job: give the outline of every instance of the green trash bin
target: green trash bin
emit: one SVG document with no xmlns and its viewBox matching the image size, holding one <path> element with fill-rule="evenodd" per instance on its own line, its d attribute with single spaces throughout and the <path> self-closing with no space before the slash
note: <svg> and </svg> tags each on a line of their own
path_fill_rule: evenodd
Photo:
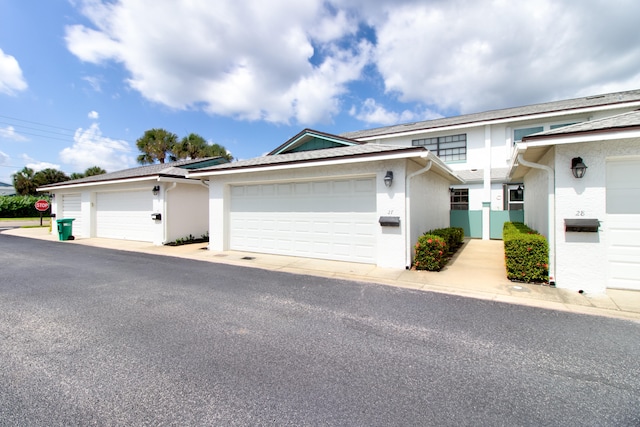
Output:
<svg viewBox="0 0 640 427">
<path fill-rule="evenodd" d="M 74 238 L 72 234 L 72 223 L 76 218 L 63 218 L 57 220 L 57 225 L 58 229 L 59 239 L 61 241 L 73 240 Z"/>
</svg>

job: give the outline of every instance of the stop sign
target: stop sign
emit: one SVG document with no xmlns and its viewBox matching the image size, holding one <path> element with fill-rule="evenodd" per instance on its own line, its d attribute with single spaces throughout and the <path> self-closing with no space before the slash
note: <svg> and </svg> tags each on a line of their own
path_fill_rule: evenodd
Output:
<svg viewBox="0 0 640 427">
<path fill-rule="evenodd" d="M 48 201 L 41 199 L 35 203 L 35 206 L 36 210 L 41 211 L 47 211 L 45 210 L 49 209 L 49 205 Z"/>
</svg>

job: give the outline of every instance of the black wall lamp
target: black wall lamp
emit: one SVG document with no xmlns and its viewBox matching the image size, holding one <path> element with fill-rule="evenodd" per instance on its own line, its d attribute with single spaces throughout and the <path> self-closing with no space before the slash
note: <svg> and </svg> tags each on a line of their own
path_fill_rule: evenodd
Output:
<svg viewBox="0 0 640 427">
<path fill-rule="evenodd" d="M 386 187 L 391 187 L 393 180 L 393 172 L 391 171 L 387 171 L 385 176 L 384 178 L 384 182 Z"/>
<path fill-rule="evenodd" d="M 571 159 L 571 169 L 574 177 L 579 179 L 584 177 L 587 167 L 584 163 L 581 157 L 576 157 Z"/>
<path fill-rule="evenodd" d="M 155 187 L 154 185 L 152 192 L 153 190 L 153 195 L 157 196 L 158 195 L 160 191 L 160 187 L 157 185 Z"/>
</svg>

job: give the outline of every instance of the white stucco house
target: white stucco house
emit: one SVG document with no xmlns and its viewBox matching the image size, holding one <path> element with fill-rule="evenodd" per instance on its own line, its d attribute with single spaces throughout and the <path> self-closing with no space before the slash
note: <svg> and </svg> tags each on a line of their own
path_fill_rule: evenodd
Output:
<svg viewBox="0 0 640 427">
<path fill-rule="evenodd" d="M 526 214 L 523 210 L 528 189 L 523 183 L 522 177 L 510 174 L 511 161 L 516 145 L 527 135 L 554 130 L 571 124 L 588 122 L 625 113 L 640 108 L 640 90 L 636 90 L 484 112 L 344 133 L 342 137 L 372 144 L 380 144 L 396 146 L 422 146 L 437 156 L 460 177 L 464 179 L 464 183 L 452 185 L 450 201 L 451 225 L 464 227 L 466 236 L 487 239 L 501 239 L 503 221 L 523 221 Z"/>
<path fill-rule="evenodd" d="M 393 268 L 408 268 L 412 261 L 412 248 L 419 236 L 430 229 L 449 226 L 449 187 L 463 182 L 443 161 L 422 146 L 406 146 L 374 144 L 363 144 L 353 140 L 312 130 L 305 129 L 266 156 L 189 171 L 188 177 L 207 180 L 209 188 L 209 249 L 219 251 L 234 250 L 366 263 Z"/>
<path fill-rule="evenodd" d="M 52 197 L 51 211 L 55 218 L 73 218 L 73 235 L 77 238 L 86 238 L 97 237 L 150 242 L 156 245 L 162 245 L 190 235 L 198 238 L 207 232 L 209 223 L 208 206 L 208 187 L 200 180 L 186 178 L 190 168 L 207 166 L 227 161 L 221 158 L 207 158 L 209 159 L 183 160 L 170 163 L 150 165 L 43 186 L 38 191 L 51 193 Z M 52 226 L 52 233 L 57 234 L 57 228 Z"/>
<path fill-rule="evenodd" d="M 548 237 L 550 248 L 550 277 L 560 287 L 589 292 L 603 292 L 608 288 L 640 290 L 640 109 L 604 118 L 596 119 L 524 137 L 514 150 L 508 177 L 523 182 L 527 193 L 524 199 L 525 223 Z"/>
</svg>

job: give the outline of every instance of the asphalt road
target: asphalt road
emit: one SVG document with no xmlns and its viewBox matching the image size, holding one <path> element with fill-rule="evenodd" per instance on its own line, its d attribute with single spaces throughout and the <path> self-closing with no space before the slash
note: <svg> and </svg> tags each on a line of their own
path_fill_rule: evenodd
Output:
<svg viewBox="0 0 640 427">
<path fill-rule="evenodd" d="M 572 314 L 447 295 L 135 253 L 113 251 L 62 242 L 47 242 L 0 234 L 0 425 L 58 426 L 85 425 L 124 425 L 427 426 L 640 426 L 640 323 Z"/>
</svg>

